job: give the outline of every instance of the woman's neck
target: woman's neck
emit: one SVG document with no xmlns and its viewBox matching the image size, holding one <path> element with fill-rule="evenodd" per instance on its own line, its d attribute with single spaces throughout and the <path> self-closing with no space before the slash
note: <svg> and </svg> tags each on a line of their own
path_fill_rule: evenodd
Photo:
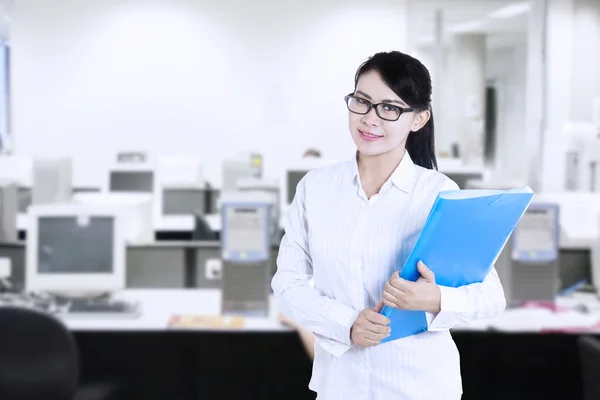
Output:
<svg viewBox="0 0 600 400">
<path fill-rule="evenodd" d="M 364 190 L 369 197 L 379 192 L 381 188 L 401 162 L 405 152 L 404 146 L 400 147 L 389 152 L 383 154 L 372 156 L 362 154 L 359 152 L 357 161 L 360 180 Z"/>
</svg>

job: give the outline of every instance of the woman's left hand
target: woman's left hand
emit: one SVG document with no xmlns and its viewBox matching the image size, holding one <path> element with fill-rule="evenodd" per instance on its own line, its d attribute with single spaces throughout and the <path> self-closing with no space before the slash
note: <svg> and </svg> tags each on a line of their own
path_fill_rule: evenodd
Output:
<svg viewBox="0 0 600 400">
<path fill-rule="evenodd" d="M 419 261 L 418 266 L 418 270 L 421 276 L 416 282 L 408 281 L 399 277 L 399 273 L 395 272 L 385 286 L 383 296 L 383 303 L 388 306 L 408 310 L 421 310 L 436 313 L 440 311 L 441 293 L 440 289 L 435 282 L 435 275 L 423 262 Z"/>
</svg>

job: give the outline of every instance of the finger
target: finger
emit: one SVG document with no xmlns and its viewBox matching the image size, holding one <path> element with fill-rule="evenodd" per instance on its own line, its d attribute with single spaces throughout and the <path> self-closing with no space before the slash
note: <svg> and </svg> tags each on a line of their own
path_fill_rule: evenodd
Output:
<svg viewBox="0 0 600 400">
<path fill-rule="evenodd" d="M 382 297 L 383 297 L 384 304 L 390 306 L 388 305 L 392 304 L 392 307 L 401 308 L 402 308 L 403 304 L 406 302 L 404 297 L 402 296 L 398 297 L 394 296 L 387 292 L 384 292 Z"/>
<path fill-rule="evenodd" d="M 365 317 L 368 322 L 379 325 L 385 325 L 387 326 L 390 322 L 390 320 L 385 316 L 381 314 L 372 311 L 370 312 L 365 313 Z"/>
<path fill-rule="evenodd" d="M 399 277 L 389 280 L 388 280 L 389 285 L 394 288 L 401 291 L 406 292 L 412 290 L 411 285 L 415 282 L 411 282 Z"/>
<path fill-rule="evenodd" d="M 378 342 L 389 336 L 389 332 L 383 333 L 376 333 L 369 331 L 364 331 L 361 336 L 362 337 L 371 341 Z"/>
<path fill-rule="evenodd" d="M 370 335 L 387 335 L 390 331 L 390 330 L 389 326 L 385 325 L 380 325 L 367 322 L 364 327 L 365 331 Z"/>
<path fill-rule="evenodd" d="M 386 293 L 391 296 L 396 298 L 400 298 L 404 296 L 406 292 L 400 291 L 402 290 L 396 288 L 393 286 L 388 282 L 385 286 L 384 291 L 384 297 Z"/>
<path fill-rule="evenodd" d="M 407 303 L 402 301 L 390 301 L 386 299 L 384 299 L 384 304 L 389 307 L 397 308 L 402 309 L 406 309 L 407 307 Z"/>
<path fill-rule="evenodd" d="M 435 276 L 433 272 L 421 261 L 419 261 L 417 267 L 419 272 L 424 279 L 430 282 L 435 282 Z"/>
</svg>

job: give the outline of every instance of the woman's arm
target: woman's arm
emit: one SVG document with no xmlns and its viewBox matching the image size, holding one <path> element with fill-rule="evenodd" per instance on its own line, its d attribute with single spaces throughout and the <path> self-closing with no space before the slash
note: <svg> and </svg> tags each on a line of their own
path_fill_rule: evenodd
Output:
<svg viewBox="0 0 600 400">
<path fill-rule="evenodd" d="M 278 269 L 272 281 L 272 287 L 281 310 L 300 325 L 309 331 L 314 333 L 316 341 L 327 351 L 334 355 L 339 356 L 351 347 L 350 331 L 360 312 L 339 301 L 323 296 L 308 283 L 312 276 L 312 263 L 308 241 L 308 227 L 305 211 L 305 184 L 310 172 L 298 184 L 295 197 L 291 205 L 284 235 L 280 244 L 277 262 Z"/>
<path fill-rule="evenodd" d="M 288 317 L 284 314 L 280 314 L 279 318 L 282 324 L 289 326 L 297 331 L 304 348 L 307 354 L 311 360 L 314 360 L 314 347 L 315 339 L 313 334 L 299 325 L 294 321 Z"/>
<path fill-rule="evenodd" d="M 446 330 L 458 325 L 468 323 L 474 320 L 492 318 L 501 314 L 505 309 L 506 305 L 506 301 L 503 288 L 495 268 L 492 269 L 485 279 L 480 283 L 476 283 L 456 288 L 439 286 L 441 293 L 440 310 L 438 313 L 429 315 L 429 330 L 433 331 Z"/>
</svg>

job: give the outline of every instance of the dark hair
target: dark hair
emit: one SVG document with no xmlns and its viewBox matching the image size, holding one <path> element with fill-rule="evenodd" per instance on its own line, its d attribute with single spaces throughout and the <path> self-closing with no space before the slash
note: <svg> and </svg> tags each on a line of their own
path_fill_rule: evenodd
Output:
<svg viewBox="0 0 600 400">
<path fill-rule="evenodd" d="M 410 106 L 422 111 L 429 110 L 431 115 L 427 123 L 418 131 L 409 133 L 406 143 L 406 149 L 414 163 L 428 169 L 437 169 L 437 163 L 435 152 L 434 124 L 431 103 L 432 86 L 429 71 L 419 60 L 398 51 L 381 52 L 372 56 L 359 67 L 355 76 L 355 89 L 361 75 L 373 71 L 378 72 L 382 79 L 390 88 L 394 92 Z"/>
</svg>

